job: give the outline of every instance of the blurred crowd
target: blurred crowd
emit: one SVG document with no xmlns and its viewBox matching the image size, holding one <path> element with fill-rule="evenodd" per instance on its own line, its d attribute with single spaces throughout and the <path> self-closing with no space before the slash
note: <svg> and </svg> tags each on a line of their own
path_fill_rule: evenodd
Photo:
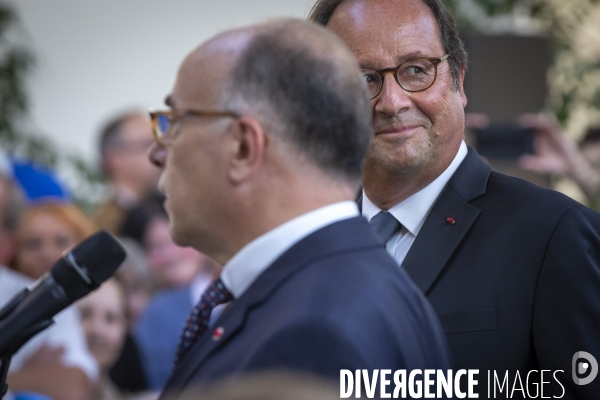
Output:
<svg viewBox="0 0 600 400">
<path fill-rule="evenodd" d="M 99 152 L 102 170 L 107 180 L 106 198 L 91 214 L 86 214 L 72 201 L 69 193 L 53 172 L 28 160 L 13 160 L 4 154 L 0 155 L 0 308 L 18 293 L 49 271 L 62 254 L 99 229 L 105 229 L 118 237 L 127 253 L 127 258 L 114 277 L 105 282 L 100 288 L 57 315 L 54 324 L 25 345 L 13 356 L 8 376 L 9 399 L 90 399 L 155 398 L 169 376 L 180 334 L 188 314 L 208 285 L 218 273 L 219 265 L 194 249 L 177 247 L 170 239 L 168 217 L 163 207 L 163 197 L 156 189 L 159 170 L 148 161 L 146 152 L 152 140 L 150 121 L 144 113 L 127 112 L 109 121 L 99 135 Z"/>
<path fill-rule="evenodd" d="M 564 178 L 574 182 L 583 195 L 585 204 L 596 211 L 600 211 L 600 126 L 590 126 L 578 142 L 570 138 L 553 116 L 545 114 L 525 114 L 520 116 L 516 125 L 525 129 L 532 129 L 534 133 L 531 153 L 525 153 L 513 161 L 518 168 L 499 172 L 518 176 L 526 179 L 530 177 L 526 172 L 532 172 L 549 179 L 533 182 L 549 187 L 558 179 Z M 475 130 L 485 128 L 490 125 L 489 119 L 484 114 L 467 114 L 467 130 L 471 132 Z M 471 136 L 467 134 L 466 142 L 477 148 L 476 144 L 471 140 Z M 496 169 L 500 169 L 498 165 L 493 165 Z"/>
<path fill-rule="evenodd" d="M 108 122 L 99 135 L 99 154 L 108 189 L 105 200 L 92 215 L 87 215 L 72 202 L 68 192 L 52 172 L 29 161 L 13 160 L 4 155 L 0 159 L 0 306 L 6 304 L 13 296 L 49 271 L 62 254 L 98 229 L 108 230 L 120 239 L 127 252 L 127 258 L 116 274 L 99 289 L 55 317 L 55 324 L 28 343 L 13 357 L 8 377 L 11 396 L 16 399 L 89 399 L 155 398 L 169 376 L 180 333 L 189 312 L 207 286 L 219 273 L 219 265 L 194 249 L 177 247 L 170 239 L 168 217 L 163 207 L 163 197 L 156 189 L 159 170 L 149 162 L 146 153 L 152 139 L 150 121 L 144 113 L 127 112 Z M 522 156 L 519 161 L 522 169 L 572 178 L 586 195 L 590 207 L 600 210 L 600 129 L 591 129 L 579 145 L 567 137 L 556 122 L 545 116 L 532 115 L 523 117 L 521 124 L 535 129 L 534 154 Z"/>
<path fill-rule="evenodd" d="M 579 143 L 570 139 L 562 130 L 556 120 L 552 117 L 544 115 L 526 115 L 521 118 L 521 124 L 534 129 L 536 133 L 534 140 L 534 153 L 520 158 L 520 166 L 524 169 L 557 177 L 565 177 L 574 181 L 584 194 L 588 207 L 600 212 L 600 127 L 589 127 Z"/>
</svg>

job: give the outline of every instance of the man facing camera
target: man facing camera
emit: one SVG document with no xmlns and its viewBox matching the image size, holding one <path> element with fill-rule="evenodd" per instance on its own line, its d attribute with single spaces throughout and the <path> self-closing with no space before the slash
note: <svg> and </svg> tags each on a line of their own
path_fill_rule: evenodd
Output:
<svg viewBox="0 0 600 400">
<path fill-rule="evenodd" d="M 495 372 L 501 382 L 508 378 L 502 395 L 532 397 L 565 394 L 571 398 L 589 398 L 600 393 L 600 377 L 590 384 L 578 384 L 572 376 L 576 372 L 574 356 L 582 350 L 600 359 L 600 215 L 560 194 L 493 171 L 464 141 L 466 98 L 462 86 L 468 59 L 454 20 L 440 0 L 318 0 L 309 18 L 326 26 L 343 40 L 357 57 L 370 93 L 375 135 L 365 163 L 362 194 L 359 204 L 364 215 L 377 225 L 376 215 L 383 215 L 397 226 L 382 237 L 388 250 L 428 298 L 439 316 L 447 336 L 456 369 L 480 369 L 480 397 L 487 393 L 488 370 L 491 390 Z"/>
<path fill-rule="evenodd" d="M 192 385 L 253 370 L 293 368 L 339 381 L 341 369 L 410 369 L 448 369 L 445 340 L 432 310 L 422 295 L 389 256 L 352 201 L 358 187 L 362 163 L 371 139 L 369 102 L 354 58 L 335 36 L 321 27 L 292 19 L 226 32 L 201 45 L 184 60 L 167 101 L 170 111 L 152 112 L 157 142 L 150 150 L 150 160 L 162 169 L 158 187 L 165 193 L 171 233 L 176 244 L 194 247 L 224 266 L 220 277 L 209 288 L 188 319 L 176 357 L 174 370 L 164 391 L 177 394 Z"/>
</svg>

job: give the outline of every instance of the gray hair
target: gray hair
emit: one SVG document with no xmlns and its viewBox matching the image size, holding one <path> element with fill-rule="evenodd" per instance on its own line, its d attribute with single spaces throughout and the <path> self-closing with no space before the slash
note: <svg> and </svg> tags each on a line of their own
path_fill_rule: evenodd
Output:
<svg viewBox="0 0 600 400">
<path fill-rule="evenodd" d="M 274 137 L 294 146 L 302 156 L 315 163 L 326 172 L 351 182 L 357 182 L 360 176 L 363 161 L 371 140 L 371 114 L 368 95 L 361 79 L 357 63 L 352 55 L 335 35 L 316 25 L 297 20 L 281 20 L 260 26 L 239 58 L 232 72 L 231 79 L 223 99 L 226 107 L 243 112 L 253 111 L 259 121 L 271 130 Z"/>
<path fill-rule="evenodd" d="M 99 134 L 99 151 L 102 160 L 108 151 L 108 150 L 121 147 L 122 145 L 122 129 L 123 125 L 133 119 L 140 118 L 145 118 L 147 114 L 137 110 L 131 110 L 122 113 L 114 117 L 104 124 Z M 101 166 L 104 174 L 109 176 L 111 172 L 107 170 L 103 160 Z"/>
<path fill-rule="evenodd" d="M 466 48 L 464 43 L 460 36 L 458 27 L 453 16 L 445 5 L 441 0 L 422 0 L 431 10 L 435 17 L 440 29 L 442 45 L 446 54 L 450 54 L 448 60 L 453 80 L 454 89 L 457 90 L 461 72 L 467 70 L 467 65 L 468 61 Z M 338 6 L 347 0 L 317 0 L 313 6 L 307 20 L 326 26 L 330 20 Z"/>
</svg>

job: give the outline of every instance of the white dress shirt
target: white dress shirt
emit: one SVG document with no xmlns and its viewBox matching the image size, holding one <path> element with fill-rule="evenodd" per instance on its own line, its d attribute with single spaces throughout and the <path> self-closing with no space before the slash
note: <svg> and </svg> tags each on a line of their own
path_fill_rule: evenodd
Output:
<svg viewBox="0 0 600 400">
<path fill-rule="evenodd" d="M 418 234 L 435 202 L 446 185 L 466 156 L 468 152 L 466 144 L 463 140 L 454 159 L 444 172 L 438 176 L 435 180 L 418 192 L 392 207 L 388 211 L 402 224 L 402 228 L 390 238 L 386 244 L 386 248 L 389 254 L 401 265 L 415 239 Z M 372 203 L 368 198 L 363 191 L 362 200 L 362 215 L 366 217 L 369 221 L 382 210 Z"/>
<path fill-rule="evenodd" d="M 317 209 L 288 221 L 255 239 L 242 248 L 223 268 L 221 278 L 226 288 L 233 294 L 234 298 L 239 298 L 265 269 L 271 265 L 275 260 L 302 239 L 322 228 L 335 222 L 354 217 L 359 216 L 357 204 L 353 201 L 342 201 Z"/>
</svg>

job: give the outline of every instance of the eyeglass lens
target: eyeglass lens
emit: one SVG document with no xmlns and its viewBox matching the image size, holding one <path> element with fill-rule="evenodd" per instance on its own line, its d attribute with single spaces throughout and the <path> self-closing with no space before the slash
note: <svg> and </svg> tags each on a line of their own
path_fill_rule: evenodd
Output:
<svg viewBox="0 0 600 400">
<path fill-rule="evenodd" d="M 164 114 L 157 114 L 156 117 L 157 126 L 159 131 L 160 137 L 164 136 L 169 129 L 171 122 L 171 121 L 170 117 Z"/>
<path fill-rule="evenodd" d="M 399 66 L 396 72 L 396 80 L 403 88 L 409 91 L 418 91 L 426 89 L 434 82 L 436 75 L 436 69 L 434 64 L 430 61 L 426 59 L 419 59 L 409 61 Z M 374 97 L 378 95 L 383 85 L 383 78 L 380 72 L 372 70 L 363 71 L 363 75 L 368 89 L 371 96 Z"/>
</svg>

